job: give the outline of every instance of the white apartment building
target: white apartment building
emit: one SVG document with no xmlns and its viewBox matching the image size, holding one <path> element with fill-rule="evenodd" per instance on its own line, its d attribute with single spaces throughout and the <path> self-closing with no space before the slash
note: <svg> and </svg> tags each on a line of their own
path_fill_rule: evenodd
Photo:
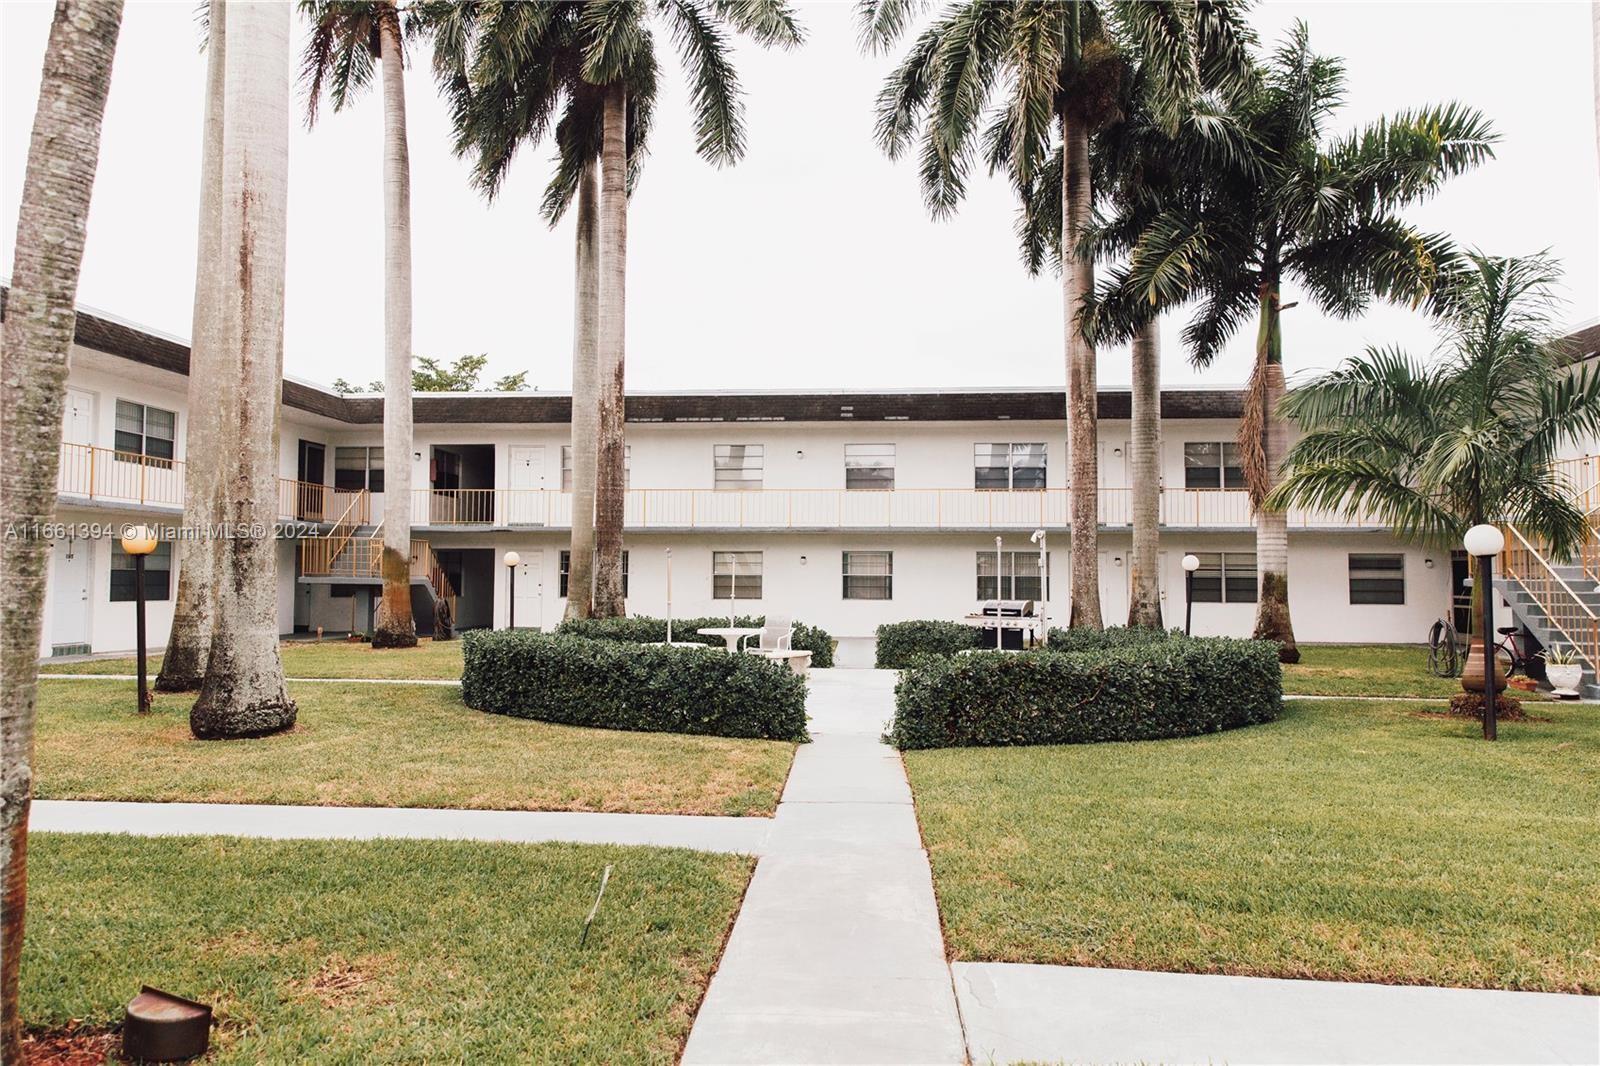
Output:
<svg viewBox="0 0 1600 1066">
<path fill-rule="evenodd" d="M 843 638 L 869 637 L 880 623 L 913 618 L 959 618 L 990 597 L 1031 599 L 1062 622 L 1069 602 L 1067 457 L 1062 392 L 1042 390 L 652 393 L 628 396 L 629 480 L 625 529 L 629 613 L 665 614 L 670 556 L 672 611 L 678 617 L 727 613 L 733 593 L 740 613 L 783 611 Z M 562 394 L 420 394 L 415 397 L 415 442 L 410 456 L 383 454 L 381 397 L 347 396 L 291 379 L 282 386 L 279 516 L 306 522 L 308 537 L 280 539 L 278 575 L 282 632 L 366 630 L 376 593 L 374 523 L 381 519 L 385 468 L 411 463 L 415 594 L 424 631 L 436 597 L 450 597 L 457 628 L 507 625 L 513 582 L 500 560 L 512 549 L 521 557 L 514 583 L 516 625 L 552 629 L 563 617 L 570 506 L 569 396 Z M 63 428 L 57 521 L 75 533 L 55 541 L 41 655 L 121 651 L 134 644 L 131 569 L 114 536 L 82 536 L 82 527 L 138 521 L 179 524 L 188 410 L 186 345 L 100 313 L 80 313 Z M 1254 522 L 1232 447 L 1244 396 L 1237 388 L 1172 389 L 1163 394 L 1160 580 L 1167 624 L 1184 623 L 1184 553 L 1199 555 L 1192 623 L 1198 633 L 1249 635 L 1255 614 Z M 1375 523 L 1298 510 L 1290 515 L 1291 610 L 1298 639 L 1309 642 L 1420 642 L 1459 590 L 1466 566 L 1459 555 L 1401 544 Z M 1108 624 L 1127 616 L 1129 566 L 1128 393 L 1108 390 L 1100 396 L 1100 595 Z M 165 544 L 148 562 L 149 633 L 158 648 L 169 630 L 178 554 Z M 1047 530 L 1045 576 L 1031 533 Z"/>
</svg>

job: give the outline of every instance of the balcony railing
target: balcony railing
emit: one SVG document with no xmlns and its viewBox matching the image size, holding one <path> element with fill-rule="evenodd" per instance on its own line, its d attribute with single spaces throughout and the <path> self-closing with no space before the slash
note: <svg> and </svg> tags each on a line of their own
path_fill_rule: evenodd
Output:
<svg viewBox="0 0 1600 1066">
<path fill-rule="evenodd" d="M 60 445 L 58 494 L 120 505 L 182 510 L 184 498 L 185 462 L 88 445 L 65 443 Z M 331 521 L 344 512 L 354 494 L 336 491 L 330 487 L 280 477 L 277 517 L 319 522 Z"/>
<path fill-rule="evenodd" d="M 630 529 L 925 529 L 968 530 L 1060 528 L 1070 521 L 1070 493 L 1063 488 L 1025 491 L 993 491 L 969 489 L 898 489 L 892 490 L 776 489 L 728 491 L 705 489 L 630 489 L 625 494 L 624 523 Z M 549 489 L 419 489 L 414 492 L 411 519 L 414 526 L 570 527 L 572 494 Z M 1253 528 L 1254 518 L 1247 492 L 1240 490 L 1168 488 L 1161 491 L 1160 524 L 1174 528 Z M 1099 494 L 1100 525 L 1113 528 L 1131 525 L 1131 488 L 1105 488 Z M 1290 525 L 1301 528 L 1377 527 L 1378 523 L 1363 516 L 1354 522 L 1337 513 L 1296 510 L 1290 513 Z"/>
</svg>

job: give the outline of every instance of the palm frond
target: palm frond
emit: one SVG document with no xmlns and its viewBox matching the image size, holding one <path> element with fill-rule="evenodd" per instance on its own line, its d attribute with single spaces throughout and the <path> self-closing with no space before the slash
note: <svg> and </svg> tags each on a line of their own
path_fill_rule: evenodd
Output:
<svg viewBox="0 0 1600 1066">
<path fill-rule="evenodd" d="M 671 0 L 663 6 L 691 83 L 690 96 L 695 119 L 696 149 L 701 156 L 718 165 L 735 162 L 744 151 L 743 111 L 738 80 L 728 54 L 729 45 L 726 36 L 709 15 L 692 0 Z"/>
</svg>

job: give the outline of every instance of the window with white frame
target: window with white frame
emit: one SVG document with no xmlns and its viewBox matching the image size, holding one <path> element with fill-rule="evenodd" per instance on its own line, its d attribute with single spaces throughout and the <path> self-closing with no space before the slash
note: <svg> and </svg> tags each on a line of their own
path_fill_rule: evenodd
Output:
<svg viewBox="0 0 1600 1066">
<path fill-rule="evenodd" d="M 762 598 L 763 551 L 713 551 L 713 599 L 724 599 L 753 600 Z"/>
<path fill-rule="evenodd" d="M 845 489 L 850 490 L 892 490 L 895 485 L 895 444 L 851 444 L 845 446 Z"/>
<path fill-rule="evenodd" d="M 1403 605 L 1405 601 L 1404 555 L 1396 553 L 1351 553 L 1348 557 L 1349 587 L 1349 603 L 1354 604 L 1380 604 Z"/>
<path fill-rule="evenodd" d="M 892 600 L 893 562 L 893 553 L 889 551 L 844 551 L 842 563 L 843 599 Z"/>
<path fill-rule="evenodd" d="M 562 445 L 561 450 L 561 491 L 568 492 L 572 491 L 573 479 L 573 454 L 571 445 Z M 625 445 L 624 466 L 624 489 L 631 488 L 631 445 Z"/>
<path fill-rule="evenodd" d="M 561 550 L 559 558 L 559 588 L 558 595 L 563 598 L 568 596 L 571 553 L 567 550 Z M 623 592 L 625 597 L 629 594 L 629 553 L 625 548 L 621 555 L 621 571 Z"/>
<path fill-rule="evenodd" d="M 1038 602 L 1048 599 L 1048 573 L 1050 562 L 1047 554 L 1045 560 L 1045 574 L 1041 578 L 1039 553 L 1035 551 L 979 551 L 976 558 L 977 600 L 1003 599 L 1032 600 Z"/>
<path fill-rule="evenodd" d="M 1255 552 L 1194 552 L 1200 564 L 1193 574 L 1192 600 L 1198 603 L 1253 603 L 1257 601 L 1257 561 Z"/>
<path fill-rule="evenodd" d="M 352 446 L 337 446 L 335 450 L 334 488 L 340 491 L 359 491 L 364 489 L 373 493 L 384 492 L 384 459 L 382 447 Z"/>
<path fill-rule="evenodd" d="M 164 601 L 170 599 L 172 558 L 172 541 L 158 541 L 154 551 L 145 557 L 145 598 L 149 601 Z M 119 541 L 113 541 L 109 596 L 110 602 L 132 602 L 136 600 L 136 567 L 134 557 L 124 551 Z"/>
<path fill-rule="evenodd" d="M 1046 445 L 1042 443 L 980 443 L 974 445 L 974 488 L 984 490 L 1038 490 L 1046 487 Z"/>
<path fill-rule="evenodd" d="M 1245 482 L 1237 446 L 1231 442 L 1187 442 L 1184 446 L 1185 487 L 1193 489 L 1244 488 Z"/>
<path fill-rule="evenodd" d="M 737 491 L 762 489 L 763 483 L 764 445 L 731 444 L 714 446 L 714 487 L 718 490 Z"/>
<path fill-rule="evenodd" d="M 114 445 L 116 457 L 125 461 L 137 461 L 140 456 L 159 461 L 159 465 L 166 467 L 173 458 L 177 416 L 174 412 L 125 400 L 117 399 L 116 404 L 116 418 Z"/>
</svg>

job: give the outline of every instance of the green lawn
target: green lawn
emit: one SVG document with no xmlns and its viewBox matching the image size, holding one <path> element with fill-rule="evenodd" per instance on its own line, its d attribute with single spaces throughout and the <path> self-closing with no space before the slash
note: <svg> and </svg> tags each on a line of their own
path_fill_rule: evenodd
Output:
<svg viewBox="0 0 1600 1066">
<path fill-rule="evenodd" d="M 332 842 L 34 834 L 29 845 L 30 887 L 21 994 L 24 1022 L 36 1033 L 82 1020 L 81 1029 L 120 1022 L 123 1006 L 144 982 L 215 1005 L 217 1020 L 209 1062 L 675 1062 L 749 876 L 750 859 L 663 849 L 412 841 Z M 577 948 L 580 928 L 606 864 L 616 866 L 586 948 Z"/>
<path fill-rule="evenodd" d="M 459 679 L 462 671 L 462 641 L 436 642 L 424 639 L 415 648 L 374 650 L 369 644 L 330 640 L 325 642 L 289 641 L 281 645 L 285 674 L 290 677 L 323 678 L 438 679 Z M 129 657 L 64 663 L 44 663 L 40 672 L 72 674 L 132 674 L 135 669 L 135 661 Z M 149 656 L 149 672 L 152 680 L 160 669 L 161 655 Z"/>
<path fill-rule="evenodd" d="M 1302 662 L 1283 667 L 1284 693 L 1295 695 L 1447 697 L 1461 690 L 1460 679 L 1435 677 L 1427 669 L 1428 648 L 1421 645 L 1300 645 Z M 1520 699 L 1542 699 L 1542 694 L 1513 692 Z"/>
<path fill-rule="evenodd" d="M 1551 721 L 1504 724 L 1497 743 L 1482 742 L 1476 722 L 1433 717 L 1419 704 L 1300 700 L 1273 723 L 1199 738 L 1128 744 L 909 752 L 905 757 L 931 859 L 950 952 L 957 959 L 1037 962 L 1166 970 L 1595 993 L 1600 989 L 1600 710 L 1540 704 Z"/>
<path fill-rule="evenodd" d="M 253 741 L 194 741 L 187 726 L 191 695 L 157 696 L 150 716 L 136 715 L 131 684 L 82 678 L 41 681 L 34 769 L 36 796 L 54 799 L 99 799 L 607 811 L 733 815 L 769 814 L 775 809 L 796 745 L 786 742 L 587 729 L 490 715 L 466 708 L 456 687 L 319 683 L 290 685 L 300 716 L 293 731 Z"/>
</svg>

